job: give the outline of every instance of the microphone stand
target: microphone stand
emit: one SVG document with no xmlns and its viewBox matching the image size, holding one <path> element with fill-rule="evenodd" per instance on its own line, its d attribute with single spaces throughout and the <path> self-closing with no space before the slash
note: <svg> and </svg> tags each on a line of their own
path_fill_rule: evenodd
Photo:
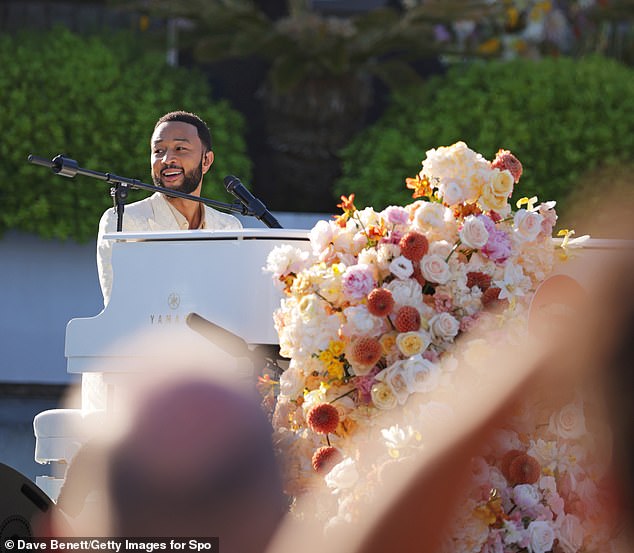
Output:
<svg viewBox="0 0 634 553">
<path fill-rule="evenodd" d="M 123 222 L 123 217 L 125 205 L 129 190 L 134 189 L 143 189 L 164 194 L 169 196 L 192 200 L 222 210 L 237 213 L 246 216 L 256 216 L 257 214 L 241 203 L 228 204 L 205 198 L 192 195 L 177 191 L 144 183 L 138 180 L 120 176 L 110 173 L 104 173 L 80 167 L 76 161 L 60 154 L 50 160 L 30 154 L 27 159 L 31 163 L 49 168 L 56 174 L 69 178 L 74 178 L 77 174 L 94 178 L 112 184 L 110 194 L 113 198 L 117 215 L 117 231 L 121 233 Z"/>
</svg>

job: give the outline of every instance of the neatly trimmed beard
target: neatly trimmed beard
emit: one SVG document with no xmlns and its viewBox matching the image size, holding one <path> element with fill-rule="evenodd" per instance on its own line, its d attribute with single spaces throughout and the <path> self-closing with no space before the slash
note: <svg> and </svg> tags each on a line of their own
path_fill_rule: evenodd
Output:
<svg viewBox="0 0 634 553">
<path fill-rule="evenodd" d="M 161 176 L 153 174 L 152 177 L 154 185 L 172 190 L 178 191 L 183 193 L 190 194 L 197 188 L 201 181 L 203 175 L 202 170 L 202 158 L 197 168 L 194 169 L 189 172 L 184 172 L 183 177 L 183 182 L 178 187 L 166 187 L 163 183 Z"/>
</svg>

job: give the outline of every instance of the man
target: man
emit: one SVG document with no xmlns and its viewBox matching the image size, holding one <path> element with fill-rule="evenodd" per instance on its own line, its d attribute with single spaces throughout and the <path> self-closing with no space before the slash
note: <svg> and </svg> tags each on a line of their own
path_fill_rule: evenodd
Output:
<svg viewBox="0 0 634 553">
<path fill-rule="evenodd" d="M 197 115 L 182 111 L 166 113 L 157 121 L 151 139 L 151 166 L 153 183 L 157 186 L 197 196 L 201 195 L 203 177 L 209 170 L 214 160 L 210 132 L 206 124 Z M 235 217 L 220 212 L 195 201 L 155 193 L 150 197 L 125 207 L 123 222 L 123 231 L 162 231 L 199 229 L 226 230 L 241 229 L 242 225 Z M 97 265 L 105 306 L 109 302 L 112 286 L 112 269 L 111 265 L 112 241 L 104 240 L 104 234 L 117 231 L 117 215 L 113 207 L 103 214 L 100 221 L 97 245 Z"/>
</svg>

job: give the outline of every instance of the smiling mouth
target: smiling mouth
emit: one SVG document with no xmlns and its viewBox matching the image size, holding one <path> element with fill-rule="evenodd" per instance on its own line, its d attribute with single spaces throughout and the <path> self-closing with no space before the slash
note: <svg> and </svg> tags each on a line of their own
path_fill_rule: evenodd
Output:
<svg viewBox="0 0 634 553">
<path fill-rule="evenodd" d="M 171 178 L 179 176 L 183 174 L 183 170 L 181 169 L 173 168 L 169 168 L 161 171 L 161 176 L 168 178 Z"/>
</svg>

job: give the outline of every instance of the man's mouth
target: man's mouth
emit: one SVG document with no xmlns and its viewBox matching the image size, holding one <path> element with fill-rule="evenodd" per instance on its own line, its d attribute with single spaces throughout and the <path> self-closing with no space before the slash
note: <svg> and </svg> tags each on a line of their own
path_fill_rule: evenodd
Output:
<svg viewBox="0 0 634 553">
<path fill-rule="evenodd" d="M 178 168 L 167 168 L 161 171 L 161 177 L 166 180 L 169 181 L 174 180 L 181 176 L 183 174 L 183 170 Z"/>
</svg>

